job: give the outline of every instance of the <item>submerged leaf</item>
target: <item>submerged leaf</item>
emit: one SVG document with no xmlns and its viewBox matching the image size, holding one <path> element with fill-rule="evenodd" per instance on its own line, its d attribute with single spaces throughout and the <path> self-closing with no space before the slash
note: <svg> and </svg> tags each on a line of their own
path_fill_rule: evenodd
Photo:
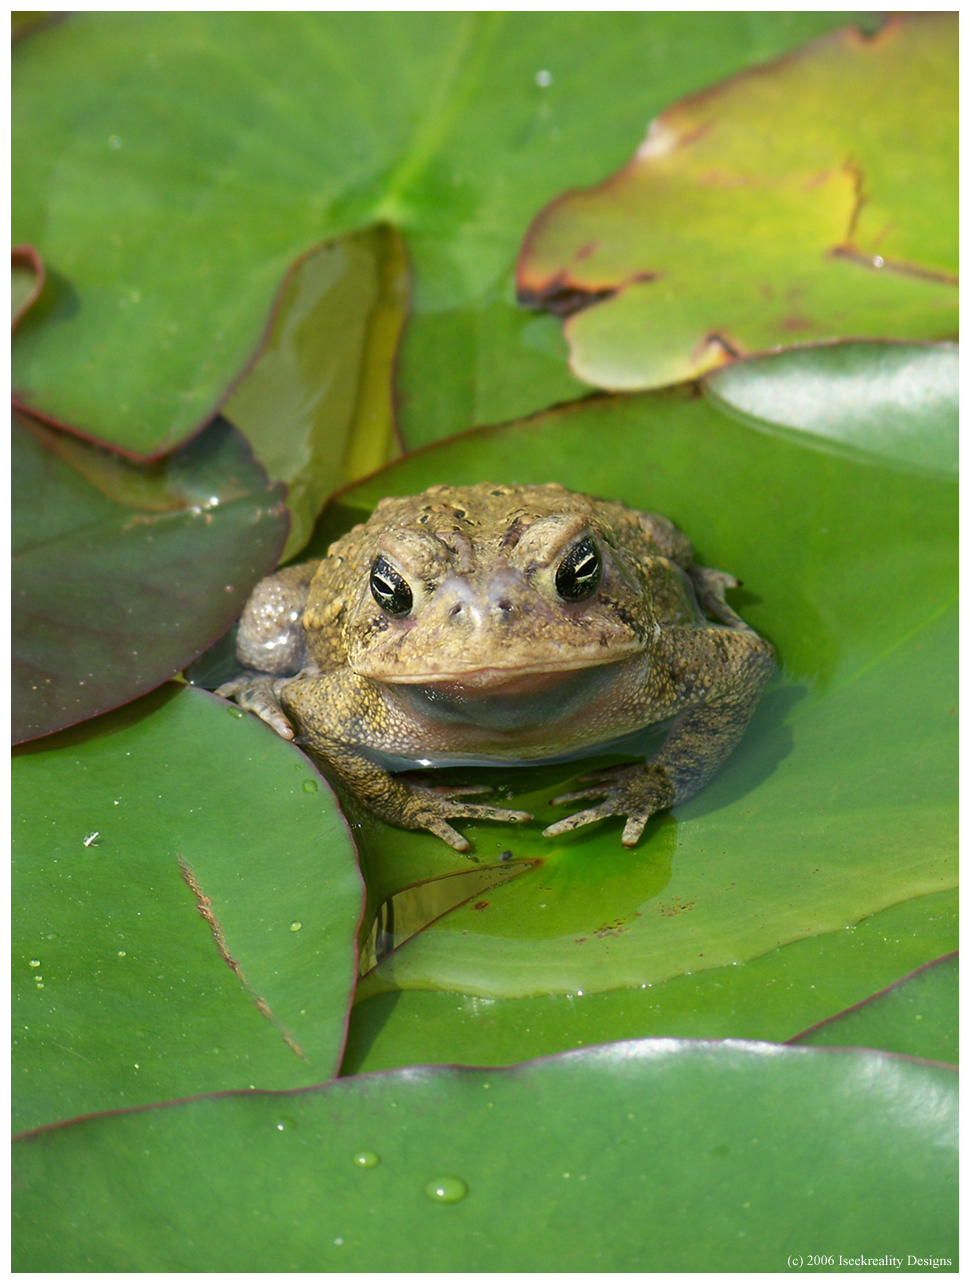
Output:
<svg viewBox="0 0 970 1284">
<path fill-rule="evenodd" d="M 857 1265 L 860 1252 L 905 1259 L 913 1249 L 945 1265 L 957 1262 L 957 1092 L 955 1071 L 878 1053 L 785 1048 L 770 1044 L 645 1041 L 614 1044 L 503 1070 L 413 1069 L 338 1081 L 329 1087 L 296 1094 L 247 1093 L 80 1121 L 18 1141 L 14 1161 L 13 1268 L 18 1271 L 469 1272 L 778 1271 L 825 1233 L 835 1267 Z"/>
<path fill-rule="evenodd" d="M 517 272 L 521 300 L 569 316 L 565 326 L 574 372 L 589 382 L 612 389 L 647 388 L 693 378 L 733 357 L 778 346 L 850 336 L 938 339 L 955 337 L 957 324 L 956 164 L 957 20 L 955 14 L 893 16 L 872 38 L 845 27 L 770 65 L 747 72 L 672 106 L 657 119 L 631 163 L 596 188 L 562 195 L 537 217 L 526 238 Z"/>
<path fill-rule="evenodd" d="M 124 704 L 172 677 L 230 627 L 257 581 L 274 568 L 288 528 L 279 488 L 270 487 L 242 437 L 222 420 L 159 465 L 140 465 L 23 417 L 13 425 L 13 716 L 15 741 L 30 740 Z"/>
<path fill-rule="evenodd" d="M 395 358 L 408 303 L 408 267 L 403 243 L 397 231 L 385 225 L 352 234 L 311 251 L 291 270 L 281 290 L 263 351 L 227 401 L 223 414 L 243 432 L 272 480 L 285 480 L 292 527 L 281 560 L 290 560 L 306 543 L 320 509 L 333 491 L 376 469 L 400 453 L 395 434 L 392 387 Z"/>
</svg>

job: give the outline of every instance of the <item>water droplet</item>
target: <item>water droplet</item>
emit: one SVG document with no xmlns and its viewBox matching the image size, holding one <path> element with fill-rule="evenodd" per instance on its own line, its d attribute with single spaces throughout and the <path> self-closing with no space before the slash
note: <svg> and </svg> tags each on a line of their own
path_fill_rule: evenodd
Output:
<svg viewBox="0 0 970 1284">
<path fill-rule="evenodd" d="M 235 706 L 231 705 L 227 707 L 230 715 L 237 718 L 241 718 L 245 716 L 244 711 Z"/>
<path fill-rule="evenodd" d="M 41 961 L 36 959 L 32 959 L 28 961 L 31 968 L 36 968 L 41 966 Z"/>
<path fill-rule="evenodd" d="M 122 958 L 126 957 L 126 951 L 118 951 L 118 958 Z"/>
<path fill-rule="evenodd" d="M 337 1246 L 342 1246 L 344 1243 L 344 1239 L 341 1235 L 334 1238 L 333 1243 Z"/>
<path fill-rule="evenodd" d="M 39 982 L 38 982 L 35 988 L 39 990 L 45 988 L 44 984 Z"/>
<path fill-rule="evenodd" d="M 275 1126 L 278 1131 L 292 1131 L 297 1127 L 296 1122 L 292 1117 L 284 1116 L 278 1119 Z"/>
<path fill-rule="evenodd" d="M 538 86 L 544 88 L 549 86 L 552 82 L 552 74 L 547 70 L 539 70 L 535 76 L 535 81 Z"/>
<path fill-rule="evenodd" d="M 302 784 L 302 788 L 305 793 L 314 793 L 318 791 L 318 782 L 313 779 L 305 779 Z"/>
<path fill-rule="evenodd" d="M 457 1202 L 463 1199 L 467 1193 L 467 1187 L 461 1179 L 454 1177 L 443 1177 L 428 1182 L 424 1187 L 424 1193 L 432 1200 L 436 1202 L 449 1203 Z"/>
<path fill-rule="evenodd" d="M 299 932 L 302 928 L 302 923 L 298 921 L 293 921 L 290 925 L 290 931 L 296 933 L 294 932 Z"/>
<path fill-rule="evenodd" d="M 120 137 L 116 135 L 113 135 L 108 138 L 108 145 L 113 149 L 119 149 L 122 145 L 122 141 Z"/>
<path fill-rule="evenodd" d="M 380 1162 L 380 1158 L 374 1151 L 364 1150 L 356 1153 L 353 1157 L 353 1161 L 356 1166 L 365 1169 L 376 1167 Z"/>
</svg>

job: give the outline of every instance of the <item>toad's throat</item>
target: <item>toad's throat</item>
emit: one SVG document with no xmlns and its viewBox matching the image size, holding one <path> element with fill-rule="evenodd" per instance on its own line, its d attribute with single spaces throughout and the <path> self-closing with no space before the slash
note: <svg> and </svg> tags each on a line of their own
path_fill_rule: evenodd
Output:
<svg viewBox="0 0 970 1284">
<path fill-rule="evenodd" d="M 550 725 L 577 714 L 585 707 L 598 701 L 617 676 L 615 663 L 571 670 L 504 673 L 494 670 L 485 675 L 478 674 L 419 684 L 394 684 L 394 697 L 425 722 L 486 728 L 498 731 L 513 731 Z"/>
</svg>

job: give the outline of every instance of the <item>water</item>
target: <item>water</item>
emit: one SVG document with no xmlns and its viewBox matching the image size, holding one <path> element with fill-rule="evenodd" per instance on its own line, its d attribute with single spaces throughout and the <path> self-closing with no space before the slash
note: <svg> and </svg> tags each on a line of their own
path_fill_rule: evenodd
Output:
<svg viewBox="0 0 970 1284">
<path fill-rule="evenodd" d="M 433 1202 L 448 1203 L 455 1203 L 464 1199 L 467 1194 L 467 1186 L 461 1179 L 451 1176 L 446 1176 L 429 1181 L 424 1187 L 424 1192 Z"/>
</svg>

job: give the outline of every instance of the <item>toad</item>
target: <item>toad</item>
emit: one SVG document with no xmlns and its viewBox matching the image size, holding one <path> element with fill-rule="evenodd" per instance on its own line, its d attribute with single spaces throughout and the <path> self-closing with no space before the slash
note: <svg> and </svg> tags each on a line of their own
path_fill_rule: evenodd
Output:
<svg viewBox="0 0 970 1284">
<path fill-rule="evenodd" d="M 529 813 L 463 799 L 488 788 L 433 786 L 401 768 L 465 764 L 533 764 L 602 752 L 618 738 L 662 722 L 670 725 L 660 749 L 644 762 L 610 767 L 583 779 L 585 787 L 553 799 L 553 804 L 591 803 L 545 828 L 550 838 L 610 816 L 623 817 L 622 845 L 635 846 L 650 816 L 696 795 L 733 750 L 749 721 L 774 664 L 773 649 L 734 612 L 724 594 L 738 582 L 728 573 L 695 565 L 690 540 L 662 516 L 547 485 L 435 486 L 416 496 L 382 499 L 370 518 L 331 545 L 325 558 L 282 569 L 256 585 L 241 618 L 236 655 L 247 671 L 218 690 L 300 745 L 383 820 L 405 829 L 428 830 L 462 853 L 471 845 L 449 822 L 468 818 L 515 822 L 531 820 Z"/>
</svg>

